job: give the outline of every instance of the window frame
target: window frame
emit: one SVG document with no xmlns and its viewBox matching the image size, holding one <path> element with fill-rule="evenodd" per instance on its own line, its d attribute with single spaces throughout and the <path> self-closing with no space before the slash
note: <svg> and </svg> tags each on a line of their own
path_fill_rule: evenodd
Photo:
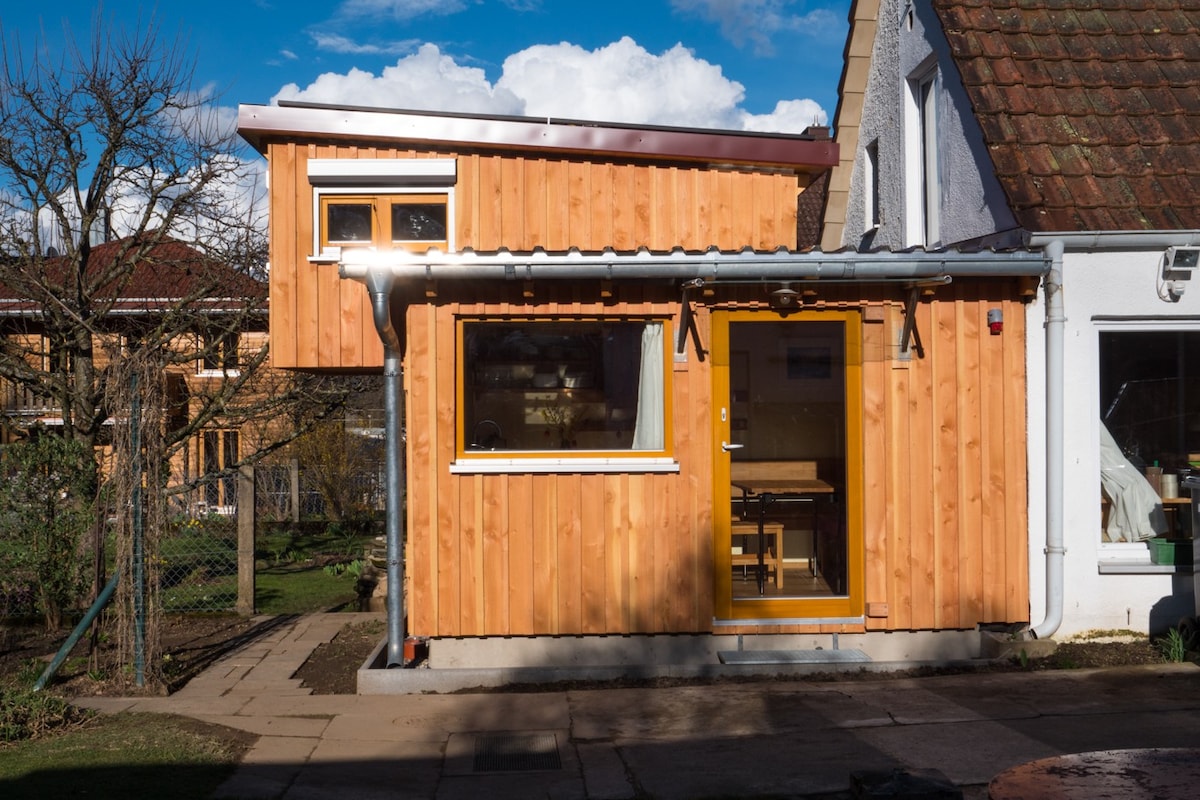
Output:
<svg viewBox="0 0 1200 800">
<path fill-rule="evenodd" d="M 198 346 L 199 356 L 196 363 L 196 376 L 201 377 L 238 377 L 241 373 L 241 331 L 221 331 L 215 334 L 203 333 L 198 334 Z"/>
<path fill-rule="evenodd" d="M 197 477 L 201 499 L 198 501 L 202 509 L 211 514 L 229 515 L 236 512 L 238 501 L 238 482 L 236 474 L 224 474 L 240 461 L 241 440 L 240 431 L 235 428 L 214 427 L 201 429 L 195 436 L 196 450 Z M 214 494 L 217 500 L 215 504 L 210 501 Z"/>
<path fill-rule="evenodd" d="M 869 233 L 879 228 L 881 219 L 880 208 L 881 204 L 880 191 L 879 160 L 879 139 L 874 139 L 865 146 L 864 151 L 865 155 L 864 164 L 864 232 Z"/>
<path fill-rule="evenodd" d="M 940 78 L 936 63 L 931 60 L 917 69 L 908 80 L 905 102 L 905 145 L 906 246 L 934 247 L 941 242 L 940 219 L 942 187 L 941 166 L 938 156 Z"/>
<path fill-rule="evenodd" d="M 1101 358 L 1100 343 L 1102 333 L 1174 333 L 1179 332 L 1200 333 L 1200 320 L 1177 318 L 1168 319 L 1099 317 L 1093 319 L 1091 327 L 1094 359 L 1093 373 L 1094 379 L 1087 385 L 1090 396 L 1089 404 L 1092 411 L 1092 427 L 1096 440 L 1091 456 L 1095 478 L 1098 485 L 1101 466 L 1100 457 L 1099 430 L 1102 419 L 1101 402 L 1100 367 Z M 1176 566 L 1152 564 L 1145 542 L 1105 542 L 1100 510 L 1097 506 L 1095 541 L 1100 574 L 1113 574 L 1174 573 Z"/>
<path fill-rule="evenodd" d="M 388 198 L 389 205 L 407 198 L 413 198 L 412 203 L 435 199 L 446 206 L 446 238 L 442 240 L 421 240 L 408 243 L 379 242 L 377 237 L 383 226 L 377 225 L 378 213 L 373 212 L 372 241 L 361 246 L 379 249 L 398 249 L 420 252 L 443 244 L 445 252 L 454 252 L 456 248 L 455 184 L 457 179 L 457 160 L 453 158 L 314 158 L 307 161 L 307 174 L 312 191 L 312 248 L 309 260 L 315 262 L 335 262 L 340 260 L 342 248 L 360 246 L 356 244 L 329 244 L 324 223 L 324 208 L 330 202 L 340 202 L 353 197 L 373 199 Z M 386 215 L 386 223 L 390 231 L 391 218 L 390 213 Z"/>
<path fill-rule="evenodd" d="M 674 456 L 673 419 L 672 321 L 669 317 L 631 314 L 612 317 L 555 315 L 521 316 L 490 316 L 466 315 L 456 318 L 455 401 L 455 457 L 450 466 L 451 474 L 564 473 L 593 472 L 615 473 L 678 472 L 680 468 Z M 467 430 L 466 407 L 466 371 L 469 367 L 465 351 L 467 324 L 507 323 L 524 323 L 530 325 L 561 323 L 643 323 L 660 325 L 662 332 L 662 354 L 663 394 L 662 425 L 663 447 L 656 450 L 546 449 L 481 451 L 468 449 L 469 434 Z"/>
<path fill-rule="evenodd" d="M 415 252 L 421 252 L 440 245 L 449 250 L 451 226 L 451 207 L 448 192 L 419 192 L 412 190 L 364 193 L 360 191 L 345 191 L 332 190 L 319 192 L 316 228 L 319 234 L 319 253 L 339 251 L 344 248 L 369 247 L 378 250 L 404 249 Z M 441 205 L 445 211 L 446 237 L 439 239 L 394 239 L 392 232 L 392 208 L 401 205 Z M 368 204 L 371 208 L 371 239 L 362 241 L 330 241 L 327 223 L 327 211 L 330 206 Z"/>
</svg>

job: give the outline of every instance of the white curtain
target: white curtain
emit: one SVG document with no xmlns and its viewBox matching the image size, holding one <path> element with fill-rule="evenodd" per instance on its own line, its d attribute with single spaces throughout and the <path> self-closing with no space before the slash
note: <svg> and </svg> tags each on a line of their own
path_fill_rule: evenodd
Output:
<svg viewBox="0 0 1200 800">
<path fill-rule="evenodd" d="M 648 323 L 642 331 L 637 411 L 632 446 L 632 450 L 662 450 L 664 446 L 664 405 L 663 326 L 658 323 Z"/>
</svg>

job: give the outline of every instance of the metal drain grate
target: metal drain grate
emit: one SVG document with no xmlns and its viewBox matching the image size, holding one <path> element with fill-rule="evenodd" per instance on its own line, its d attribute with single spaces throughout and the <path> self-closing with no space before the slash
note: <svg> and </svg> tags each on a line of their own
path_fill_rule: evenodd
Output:
<svg viewBox="0 0 1200 800">
<path fill-rule="evenodd" d="M 484 734 L 476 737 L 473 766 L 474 772 L 543 771 L 562 769 L 555 733 L 535 733 L 531 734 Z"/>
</svg>

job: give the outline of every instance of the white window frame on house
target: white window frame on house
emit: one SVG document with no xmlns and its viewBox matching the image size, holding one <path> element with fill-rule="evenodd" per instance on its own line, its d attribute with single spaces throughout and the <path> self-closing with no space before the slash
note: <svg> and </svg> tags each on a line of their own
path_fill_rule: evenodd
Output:
<svg viewBox="0 0 1200 800">
<path fill-rule="evenodd" d="M 196 459 L 200 481 L 200 495 L 202 499 L 198 503 L 197 512 L 229 516 L 237 511 L 237 475 L 231 473 L 221 474 L 235 465 L 240 458 L 240 433 L 236 429 L 206 428 L 195 435 Z"/>
<path fill-rule="evenodd" d="M 313 234 L 311 262 L 334 262 L 340 260 L 343 247 L 360 246 L 349 241 L 330 243 L 325 224 L 325 214 L 330 205 L 353 204 L 372 205 L 372 233 L 369 241 L 363 241 L 361 246 L 376 249 L 400 248 L 423 252 L 433 246 L 450 253 L 456 249 L 454 188 L 457 166 L 455 159 L 434 158 L 424 159 L 401 158 L 393 159 L 332 159 L 323 158 L 308 160 L 307 175 L 313 190 L 312 221 Z M 411 204 L 445 206 L 445 239 L 396 238 L 390 231 L 391 207 Z"/>
<path fill-rule="evenodd" d="M 241 374 L 240 333 L 236 331 L 221 331 L 218 335 L 203 333 L 198 335 L 199 357 L 197 361 L 196 375 L 200 377 L 221 377 L 226 376 L 235 377 Z"/>
<path fill-rule="evenodd" d="M 926 65 L 919 69 L 907 83 L 904 118 L 905 126 L 905 168 L 906 246 L 933 247 L 940 243 L 940 219 L 942 184 L 938 151 L 938 97 L 940 83 L 937 68 Z"/>
<path fill-rule="evenodd" d="M 877 229 L 880 224 L 879 142 L 877 138 L 865 146 L 863 200 L 864 232 L 868 233 Z"/>
<path fill-rule="evenodd" d="M 1093 321 L 1095 356 L 1095 376 L 1090 388 L 1095 425 L 1098 430 L 1102 420 L 1100 374 L 1101 359 L 1100 336 L 1105 333 L 1185 333 L 1200 334 L 1200 321 L 1185 319 L 1126 319 L 1098 319 Z M 1101 573 L 1117 573 L 1175 572 L 1174 566 L 1152 564 L 1147 544 L 1143 542 L 1112 542 L 1104 540 L 1104 532 L 1102 527 L 1095 533 L 1099 540 L 1098 554 Z M 1099 449 L 1096 453 L 1095 474 L 1098 482 L 1100 472 Z M 1185 506 L 1175 509 L 1172 513 L 1190 513 L 1190 507 Z"/>
</svg>

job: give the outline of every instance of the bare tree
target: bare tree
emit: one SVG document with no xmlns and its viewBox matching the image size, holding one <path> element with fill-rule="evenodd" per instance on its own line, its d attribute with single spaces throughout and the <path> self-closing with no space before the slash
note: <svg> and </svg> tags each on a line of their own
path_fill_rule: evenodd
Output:
<svg viewBox="0 0 1200 800">
<path fill-rule="evenodd" d="M 247 426 L 258 434 L 241 453 L 246 461 L 278 447 L 340 405 L 346 390 L 332 381 L 270 371 L 266 342 L 247 348 L 245 331 L 265 331 L 265 214 L 257 160 L 246 160 L 230 115 L 223 113 L 215 98 L 195 89 L 186 41 L 164 39 L 154 21 L 130 31 L 113 26 L 99 10 L 85 45 L 67 32 L 65 50 L 57 56 L 39 41 L 27 51 L 0 27 L 0 335 L 0 383 L 8 387 L 9 419 L 17 394 L 30 406 L 53 409 L 60 434 L 97 454 L 107 425 L 128 420 L 136 403 L 143 425 L 154 430 L 133 447 L 114 446 L 115 464 L 106 465 L 101 474 L 127 473 L 113 485 L 132 491 L 128 473 L 138 457 L 166 464 L 206 425 Z M 198 362 L 212 365 L 211 378 L 180 396 L 163 382 Z M 146 484 L 164 492 L 179 490 L 160 480 Z M 129 508 L 130 497 L 117 497 L 116 506 Z"/>
</svg>

